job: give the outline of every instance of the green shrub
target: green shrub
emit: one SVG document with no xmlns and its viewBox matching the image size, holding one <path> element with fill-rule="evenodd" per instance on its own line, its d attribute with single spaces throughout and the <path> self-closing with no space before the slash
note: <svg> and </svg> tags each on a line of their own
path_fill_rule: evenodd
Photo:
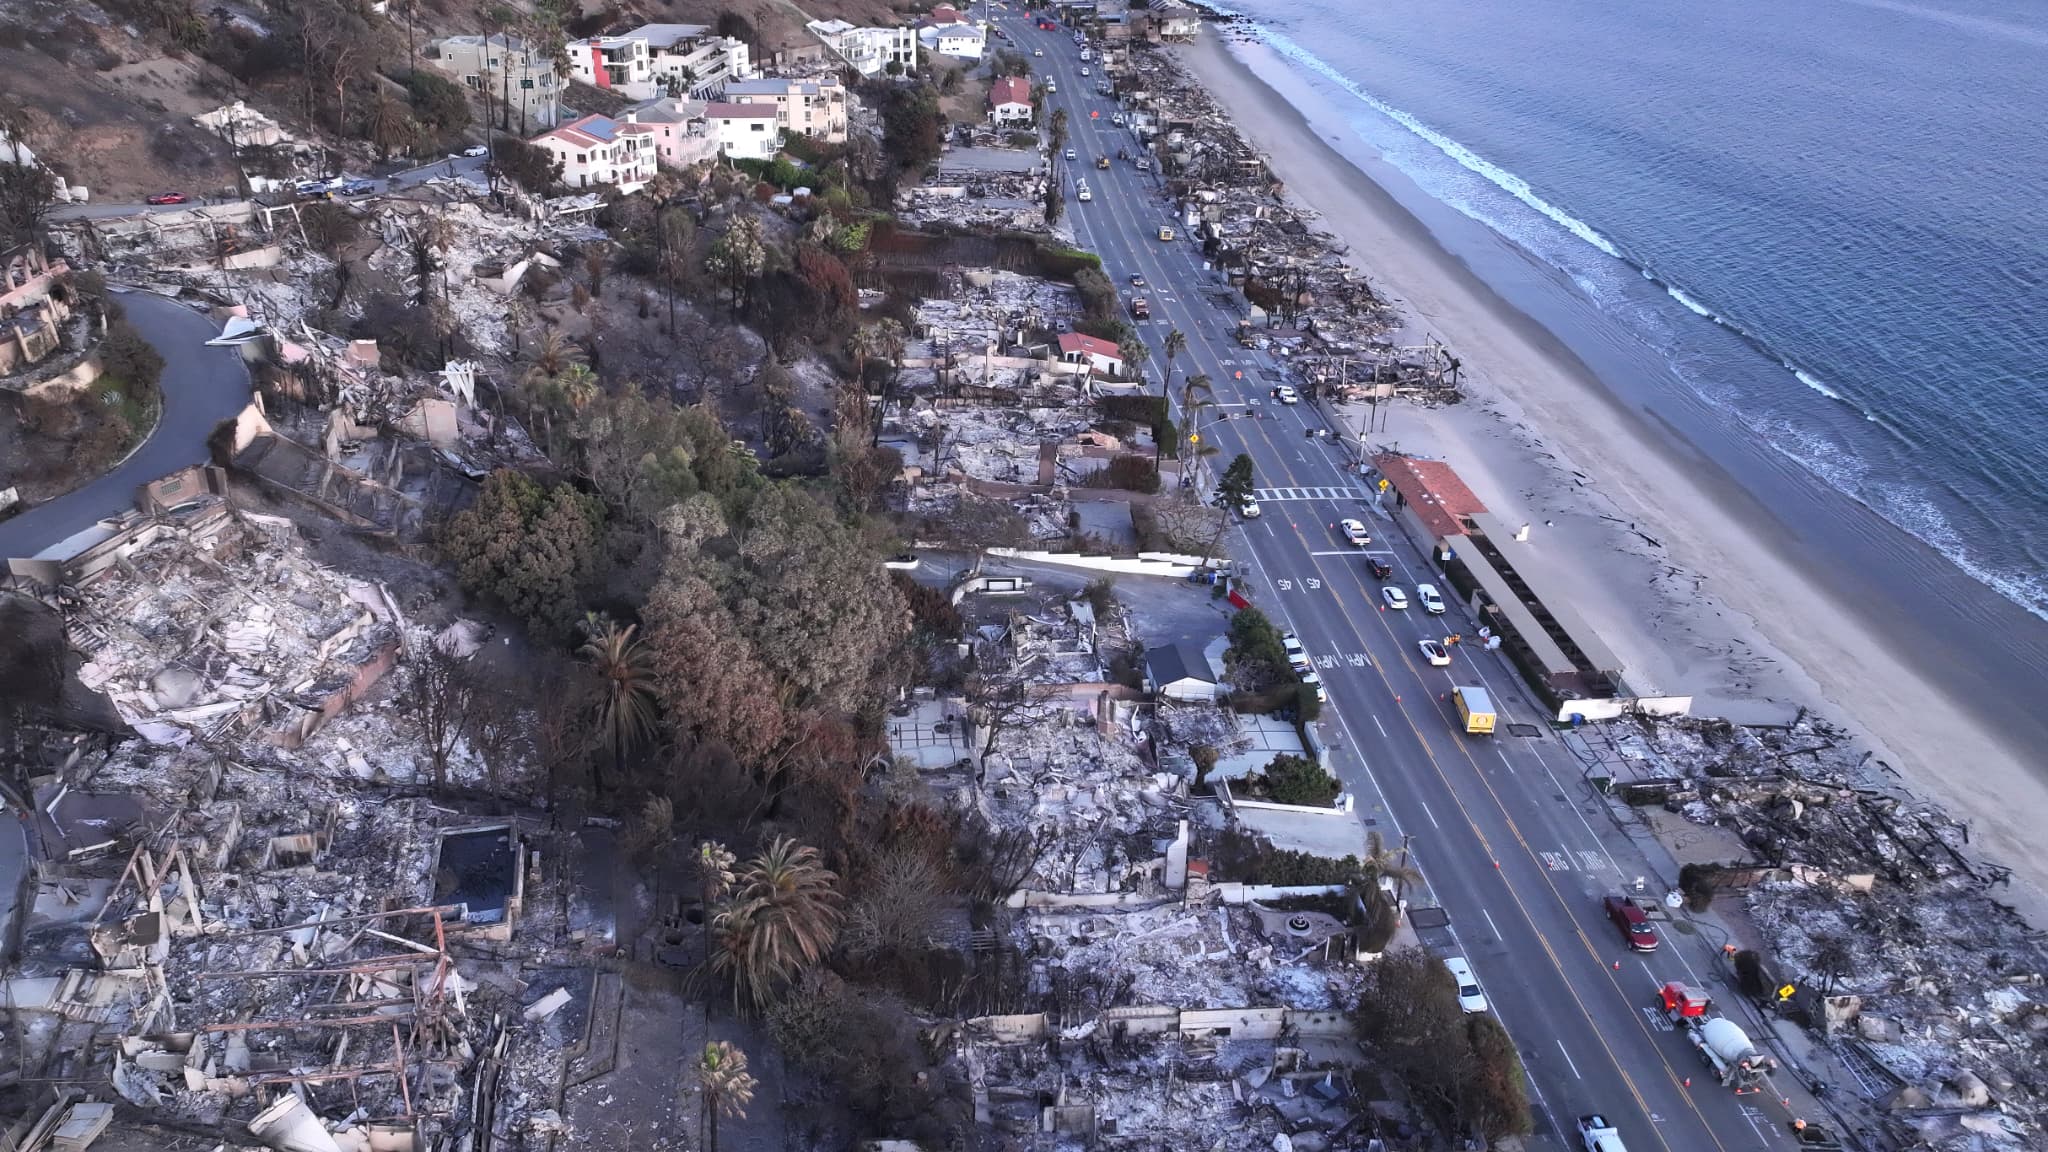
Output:
<svg viewBox="0 0 2048 1152">
<path fill-rule="evenodd" d="M 1264 770 L 1267 793 L 1274 802 L 1307 806 L 1328 806 L 1341 790 L 1339 784 L 1316 762 L 1300 756 L 1278 755 Z"/>
</svg>

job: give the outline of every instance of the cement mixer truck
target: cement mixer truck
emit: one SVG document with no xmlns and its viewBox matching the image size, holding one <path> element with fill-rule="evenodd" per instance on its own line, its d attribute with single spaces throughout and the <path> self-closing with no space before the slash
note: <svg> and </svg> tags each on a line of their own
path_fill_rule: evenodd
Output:
<svg viewBox="0 0 2048 1152">
<path fill-rule="evenodd" d="M 1777 1068 L 1776 1060 L 1757 1049 L 1740 1026 L 1718 1013 L 1705 992 L 1680 982 L 1670 982 L 1661 989 L 1662 1010 L 1666 1018 L 1695 1048 L 1720 1083 L 1738 1094 L 1763 1091 L 1767 1076 Z"/>
</svg>

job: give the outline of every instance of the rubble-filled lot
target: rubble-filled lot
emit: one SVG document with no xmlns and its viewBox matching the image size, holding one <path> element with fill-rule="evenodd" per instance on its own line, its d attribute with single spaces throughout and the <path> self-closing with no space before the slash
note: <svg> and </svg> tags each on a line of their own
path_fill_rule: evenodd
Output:
<svg viewBox="0 0 2048 1152">
<path fill-rule="evenodd" d="M 1770 947 L 1767 960 L 1798 987 L 1819 993 L 1810 1012 L 1849 1072 L 1866 1123 L 1902 1142 L 1939 1149 L 2038 1147 L 2048 1096 L 2048 1062 L 2039 1038 L 2048 1031 L 2048 950 L 2041 937 L 1995 896 L 2006 872 L 1971 853 L 1966 829 L 1936 807 L 1900 792 L 1843 734 L 1803 717 L 1786 729 L 1754 729 L 1720 722 L 1666 721 L 1618 724 L 1582 748 L 1585 760 L 1637 803 L 1660 802 L 1694 822 L 1731 828 L 1754 855 L 1754 862 L 1730 861 L 1734 875 L 1751 880 L 1744 905 Z"/>
</svg>

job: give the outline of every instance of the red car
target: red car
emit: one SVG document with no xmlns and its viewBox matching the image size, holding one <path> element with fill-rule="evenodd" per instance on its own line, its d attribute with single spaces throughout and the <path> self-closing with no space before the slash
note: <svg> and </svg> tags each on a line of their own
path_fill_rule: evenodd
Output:
<svg viewBox="0 0 2048 1152">
<path fill-rule="evenodd" d="M 156 206 L 185 204 L 189 198 L 183 193 L 175 192 L 167 192 L 149 196 L 145 202 L 149 205 Z"/>
<path fill-rule="evenodd" d="M 1612 895 L 1605 898 L 1604 907 L 1609 918 L 1616 926 L 1631 949 L 1638 952 L 1655 952 L 1659 946 L 1659 937 L 1642 909 L 1626 896 Z"/>
</svg>

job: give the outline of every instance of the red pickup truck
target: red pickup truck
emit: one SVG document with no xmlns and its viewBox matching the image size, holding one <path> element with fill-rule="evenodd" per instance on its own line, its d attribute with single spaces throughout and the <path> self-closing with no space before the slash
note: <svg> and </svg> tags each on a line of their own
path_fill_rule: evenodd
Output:
<svg viewBox="0 0 2048 1152">
<path fill-rule="evenodd" d="M 1638 952 L 1655 952 L 1659 946 L 1659 937 L 1644 911 L 1633 901 L 1624 895 L 1610 895 L 1604 899 L 1604 908 L 1609 918 L 1616 926 L 1631 949 Z"/>
</svg>

